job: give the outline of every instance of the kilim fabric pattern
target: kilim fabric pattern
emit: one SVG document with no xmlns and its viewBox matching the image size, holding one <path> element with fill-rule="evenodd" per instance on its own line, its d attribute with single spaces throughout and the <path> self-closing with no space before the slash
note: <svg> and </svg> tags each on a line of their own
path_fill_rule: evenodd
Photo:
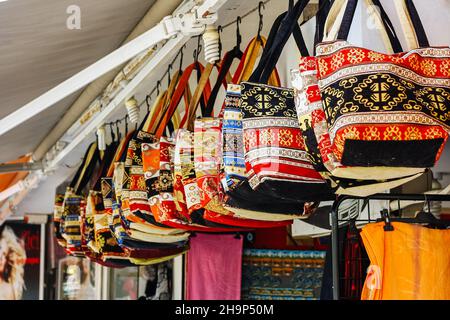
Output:
<svg viewBox="0 0 450 320">
<path fill-rule="evenodd" d="M 141 144 L 144 143 L 157 143 L 156 137 L 144 131 L 139 131 L 135 137 L 129 142 L 125 164 L 125 173 L 128 177 L 128 183 L 123 186 L 121 201 L 122 202 L 121 209 L 128 226 L 130 222 L 150 225 L 154 220 L 148 200 L 148 196 L 150 188 L 146 184 L 143 167 Z"/>
<path fill-rule="evenodd" d="M 249 164 L 257 176 L 257 181 L 249 179 L 251 187 L 257 189 L 259 185 L 265 184 L 274 191 L 274 196 L 293 200 L 310 199 L 323 196 L 329 191 L 326 183 L 312 165 L 309 155 L 305 148 L 304 141 L 295 109 L 294 94 L 292 89 L 282 88 L 245 82 L 241 84 L 241 100 L 240 107 L 243 114 L 244 147 L 245 153 L 245 162 Z"/>
<path fill-rule="evenodd" d="M 256 228 L 265 227 L 272 227 L 290 224 L 290 222 L 279 222 L 261 221 L 237 217 L 235 214 L 224 207 L 224 191 L 221 184 L 222 148 L 221 119 L 217 118 L 203 118 L 195 121 L 194 129 L 194 155 L 195 171 L 197 179 L 197 183 L 202 192 L 201 204 L 205 209 L 204 218 L 207 220 L 231 226 Z"/>
<path fill-rule="evenodd" d="M 99 252 L 105 257 L 110 257 L 127 256 L 126 251 L 120 247 L 114 234 L 115 229 L 113 223 L 114 219 L 113 214 L 113 185 L 111 177 L 105 177 L 101 179 L 102 198 L 104 210 L 102 214 L 96 214 L 94 217 L 94 224 L 96 241 L 99 248 Z"/>
<path fill-rule="evenodd" d="M 244 181 L 247 177 L 244 158 L 243 131 L 242 130 L 242 114 L 239 107 L 241 87 L 238 85 L 229 84 L 227 89 L 225 101 L 225 106 L 223 118 L 223 158 L 226 182 L 228 190 L 233 190 Z"/>
<path fill-rule="evenodd" d="M 64 194 L 56 194 L 55 198 L 54 211 L 53 219 L 54 229 L 54 233 L 57 241 L 59 245 L 65 248 L 67 244 L 65 239 L 64 238 L 61 233 L 61 221 L 64 209 L 63 205 L 64 201 Z"/>
<path fill-rule="evenodd" d="M 177 194 L 177 198 L 182 211 L 183 200 L 188 211 L 189 217 L 193 212 L 202 208 L 201 204 L 202 190 L 198 187 L 196 179 L 194 161 L 194 133 L 184 129 L 179 129 L 177 133 L 174 161 L 175 161 L 175 171 L 176 189 L 177 193 L 182 192 L 183 195 Z M 183 186 L 182 190 L 178 189 L 182 186 Z"/>
<path fill-rule="evenodd" d="M 353 46 L 344 41 L 320 44 L 317 48 L 317 64 L 319 84 L 333 153 L 343 165 L 374 166 L 432 167 L 440 156 L 450 131 L 450 48 L 423 48 L 397 54 L 389 55 Z"/>
<path fill-rule="evenodd" d="M 280 250 L 246 249 L 243 254 L 242 281 L 241 299 L 246 300 L 319 300 L 322 281 L 325 259 L 325 251 L 300 251 Z"/>
<path fill-rule="evenodd" d="M 104 209 L 102 197 L 101 192 L 90 190 L 88 196 L 86 200 L 86 208 L 84 216 L 82 218 L 82 228 L 86 243 L 89 250 L 95 253 L 100 253 L 100 247 L 96 241 L 95 232 L 95 216 L 99 215 L 102 216 L 104 215 Z"/>
<path fill-rule="evenodd" d="M 73 188 L 68 187 L 66 191 L 63 205 L 64 209 L 61 219 L 60 226 L 60 231 L 62 236 L 66 241 L 67 244 L 66 249 L 71 255 L 84 257 L 87 249 L 85 240 L 82 234 L 81 226 L 82 216 L 84 212 L 86 204 L 85 199 L 81 196 L 75 195 Z"/>
</svg>

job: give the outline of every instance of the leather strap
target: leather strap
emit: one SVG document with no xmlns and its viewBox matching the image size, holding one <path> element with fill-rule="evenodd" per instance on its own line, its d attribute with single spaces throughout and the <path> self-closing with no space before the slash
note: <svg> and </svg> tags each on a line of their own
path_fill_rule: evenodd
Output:
<svg viewBox="0 0 450 320">
<path fill-rule="evenodd" d="M 107 172 L 106 177 L 112 177 L 114 173 L 114 164 L 117 162 L 125 162 L 126 152 L 128 148 L 128 145 L 135 133 L 135 131 L 131 131 L 122 139 L 119 145 L 116 150 L 116 152 L 114 158 L 109 167 Z"/>
<path fill-rule="evenodd" d="M 80 177 L 90 152 L 94 143 L 93 143 L 91 144 L 90 144 L 83 157 L 83 159 L 74 176 L 71 181 L 69 185 L 70 188 L 76 188 L 76 186 L 78 183 L 80 179 Z"/>
<path fill-rule="evenodd" d="M 298 20 L 301 14 L 309 1 L 307 0 L 299 0 L 294 6 L 292 10 L 288 12 L 288 13 L 281 23 L 281 24 L 277 32 L 277 36 L 273 44 L 271 44 L 270 49 L 267 54 L 268 54 L 267 62 L 264 67 L 263 71 L 260 77 L 257 82 L 262 83 L 267 83 L 271 73 L 272 73 L 281 54 L 284 47 L 296 26 L 298 27 Z"/>
<path fill-rule="evenodd" d="M 260 78 L 266 64 L 269 58 L 269 52 L 275 40 L 278 35 L 278 31 L 282 21 L 286 16 L 288 12 L 284 12 L 277 17 L 272 25 L 269 35 L 261 56 L 260 60 L 256 69 L 252 71 L 251 75 L 248 77 L 248 81 L 253 82 L 258 82 Z M 243 78 L 242 81 L 246 81 Z"/>
<path fill-rule="evenodd" d="M 167 93 L 166 91 L 162 91 L 157 97 L 153 103 L 149 113 L 148 113 L 138 129 L 138 131 L 147 131 L 144 129 L 146 129 L 150 128 L 151 124 L 155 122 L 157 118 L 161 115 L 161 108 L 166 97 Z"/>
<path fill-rule="evenodd" d="M 209 78 L 212 70 L 215 65 L 208 63 L 203 71 L 196 89 L 194 93 L 191 101 L 189 107 L 188 119 L 187 126 L 188 130 L 193 131 L 193 127 L 195 119 L 198 106 L 200 100 L 204 94 L 204 90 L 209 82 Z"/>
<path fill-rule="evenodd" d="M 88 149 L 83 162 L 81 166 L 80 165 L 81 170 L 79 173 L 78 179 L 73 187 L 75 191 L 75 194 L 79 195 L 91 178 L 96 165 L 98 163 L 100 154 L 97 147 L 97 143 L 92 143 Z"/>
<path fill-rule="evenodd" d="M 423 26 L 419 15 L 412 0 L 405 0 L 407 9 L 413 25 L 417 39 L 419 47 L 423 48 L 424 47 L 430 47 L 429 42 Z"/>
<path fill-rule="evenodd" d="M 358 1 L 356 0 L 335 0 L 329 12 L 329 15 L 325 24 L 325 34 L 324 41 L 331 41 L 336 39 L 343 40 L 347 40 L 351 26 Z M 393 27 L 393 25 L 385 11 L 379 0 L 365 0 L 367 7 L 378 7 L 371 12 L 374 18 L 374 21 L 377 25 L 378 29 L 382 30 L 381 35 L 387 51 L 396 53 L 403 51 L 399 40 Z"/>
<path fill-rule="evenodd" d="M 168 121 L 173 115 L 177 109 L 183 95 L 185 96 L 185 103 L 186 107 L 184 116 L 180 123 L 179 128 L 184 127 L 189 115 L 189 106 L 192 99 L 190 95 L 189 84 L 189 80 L 193 71 L 196 70 L 200 70 L 202 73 L 204 69 L 203 65 L 198 62 L 194 62 L 186 68 L 181 77 L 177 87 L 170 101 L 170 104 L 166 112 L 159 125 L 159 130 L 157 134 L 161 133 L 165 129 L 165 125 Z M 209 97 L 210 91 L 210 87 L 208 83 L 203 93 L 203 97 L 206 102 Z"/>
<path fill-rule="evenodd" d="M 390 43 L 392 47 L 392 52 L 397 53 L 399 53 L 403 51 L 403 49 L 395 31 L 394 27 L 386 12 L 381 4 L 379 0 L 371 0 L 376 7 L 380 10 L 379 13 L 381 16 L 381 21 L 383 21 L 383 25 L 386 31 Z M 378 14 L 378 11 L 374 13 Z M 384 42 L 387 43 L 387 41 Z"/>
<path fill-rule="evenodd" d="M 146 130 L 146 131 L 154 134 L 158 129 L 159 121 L 159 119 L 165 115 L 170 104 L 171 98 L 180 79 L 180 72 L 178 69 L 173 75 L 166 92 L 164 99 L 161 103 L 157 118 L 156 117 L 155 121 L 150 124 L 149 130 Z"/>
<path fill-rule="evenodd" d="M 229 71 L 234 59 L 242 60 L 243 54 L 237 47 L 225 53 L 225 54 L 220 65 L 219 71 L 216 82 L 212 90 L 206 107 L 203 113 L 203 117 L 213 117 L 214 106 L 216 101 L 217 95 L 222 85 L 223 85 L 226 91 L 227 87 L 227 78 L 231 78 Z M 221 109 L 220 113 L 221 115 L 222 111 Z M 223 109 L 223 103 L 222 106 Z"/>
<path fill-rule="evenodd" d="M 324 25 L 324 34 L 323 41 L 332 41 L 337 39 L 337 35 L 340 27 L 340 22 L 342 21 L 348 0 L 334 0 L 334 1 L 329 10 L 327 18 Z"/>
<path fill-rule="evenodd" d="M 348 0 L 345 9 L 341 23 L 337 36 L 337 39 L 342 40 L 347 40 L 352 22 L 354 18 L 354 14 L 357 6 L 358 0 Z"/>
<path fill-rule="evenodd" d="M 315 56 L 316 52 L 316 45 L 321 42 L 322 42 L 324 35 L 325 22 L 329 12 L 332 2 L 333 1 L 327 0 L 319 0 L 319 9 L 317 13 L 316 14 L 316 26 L 314 38 L 314 51 L 313 53 Z"/>
<path fill-rule="evenodd" d="M 297 22 L 294 26 L 293 34 L 294 38 L 295 41 L 300 52 L 301 56 L 309 56 L 309 53 L 304 39 L 299 25 Z"/>
<path fill-rule="evenodd" d="M 234 76 L 233 81 L 234 84 L 238 84 L 242 81 L 247 81 L 250 77 L 253 71 L 254 71 L 255 65 L 261 51 L 265 49 L 267 41 L 262 35 L 259 40 L 255 36 L 249 44 L 244 52 L 244 57 L 237 69 Z M 268 82 L 269 85 L 280 86 L 281 82 L 276 68 L 271 75 Z M 241 75 L 239 73 L 242 68 Z"/>
<path fill-rule="evenodd" d="M 105 176 L 106 176 L 108 170 L 113 160 L 119 144 L 118 142 L 114 142 L 109 145 L 108 146 L 105 151 L 98 171 L 95 177 L 92 181 L 90 189 L 96 191 L 101 191 L 101 178 Z"/>
<path fill-rule="evenodd" d="M 416 9 L 412 1 L 404 0 L 393 0 L 395 5 L 396 11 L 399 17 L 404 36 L 409 50 L 415 49 L 419 47 L 428 47 L 429 45 L 428 40 Z"/>
</svg>

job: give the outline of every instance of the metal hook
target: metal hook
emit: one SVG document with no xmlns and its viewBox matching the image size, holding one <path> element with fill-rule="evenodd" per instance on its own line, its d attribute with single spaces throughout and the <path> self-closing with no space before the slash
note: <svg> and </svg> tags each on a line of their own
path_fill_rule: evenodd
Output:
<svg viewBox="0 0 450 320">
<path fill-rule="evenodd" d="M 148 112 L 149 112 L 151 107 L 150 104 L 151 97 L 148 93 L 148 95 L 146 95 L 145 100 L 147 107 Z M 127 113 L 126 118 L 127 120 L 128 115 Z"/>
<path fill-rule="evenodd" d="M 157 94 L 159 97 L 160 91 L 161 82 L 159 79 L 157 82 Z"/>
<path fill-rule="evenodd" d="M 236 20 L 236 35 L 237 41 L 236 48 L 240 48 L 240 46 L 242 38 L 240 33 L 240 29 L 239 26 L 241 23 L 241 18 L 239 15 Z"/>
<path fill-rule="evenodd" d="M 118 119 L 118 121 L 117 119 L 115 123 L 116 127 L 116 131 L 118 139 L 119 141 L 121 136 L 120 133 L 120 129 L 119 125 L 121 121 L 121 120 Z"/>
<path fill-rule="evenodd" d="M 220 24 L 217 28 L 218 33 L 219 37 L 219 57 L 223 56 L 222 55 L 222 47 L 221 34 L 223 30 L 223 28 Z"/>
<path fill-rule="evenodd" d="M 171 86 L 170 85 L 171 79 L 170 72 L 172 68 L 172 64 L 170 64 L 169 63 L 167 73 L 168 85 L 167 87 Z"/>
<path fill-rule="evenodd" d="M 259 39 L 260 39 L 260 35 L 263 27 L 263 18 L 262 9 L 266 10 L 265 9 L 265 6 L 263 1 L 260 1 L 258 6 L 259 22 L 257 37 Z"/>
<path fill-rule="evenodd" d="M 113 123 L 108 123 L 108 124 L 110 128 L 110 132 L 112 141 L 114 142 L 115 140 L 115 135 L 113 131 L 112 124 Z"/>
<path fill-rule="evenodd" d="M 198 48 L 194 49 L 193 55 L 195 63 L 196 62 L 198 62 L 198 59 L 200 55 L 202 48 L 200 40 L 200 36 L 198 36 L 197 39 L 198 39 L 197 43 L 197 47 Z"/>
<path fill-rule="evenodd" d="M 179 69 L 180 73 L 182 70 L 183 61 L 184 55 L 183 50 L 185 46 L 185 44 L 180 50 L 180 54 Z"/>
</svg>

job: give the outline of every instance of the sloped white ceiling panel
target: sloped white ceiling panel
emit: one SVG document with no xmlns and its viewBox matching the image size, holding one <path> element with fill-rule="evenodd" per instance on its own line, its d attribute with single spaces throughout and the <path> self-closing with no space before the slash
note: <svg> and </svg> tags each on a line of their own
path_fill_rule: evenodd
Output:
<svg viewBox="0 0 450 320">
<path fill-rule="evenodd" d="M 0 2 L 0 118 L 5 116 L 68 78 L 117 48 L 146 13 L 155 0 L 19 0 Z M 31 152 L 67 109 L 76 97 L 74 96 L 54 106 L 46 112 L 6 135 L 0 137 L 0 162 L 11 160 L 23 154 Z M 66 23 L 69 16 L 66 9 L 73 4 L 79 6 L 81 13 L 81 30 L 69 30 Z"/>
</svg>

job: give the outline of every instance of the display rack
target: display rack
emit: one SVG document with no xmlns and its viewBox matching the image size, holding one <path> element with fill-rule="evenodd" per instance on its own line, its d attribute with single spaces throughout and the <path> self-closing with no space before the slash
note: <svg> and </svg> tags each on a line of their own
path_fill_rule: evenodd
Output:
<svg viewBox="0 0 450 320">
<path fill-rule="evenodd" d="M 339 208 L 344 200 L 360 200 L 366 202 L 368 213 L 367 219 L 358 218 L 352 220 L 356 222 L 369 223 L 375 222 L 382 217 L 383 212 L 371 212 L 370 205 L 370 201 L 378 200 L 397 201 L 399 209 L 401 208 L 400 201 L 422 201 L 427 203 L 429 209 L 431 201 L 450 201 L 450 194 L 411 194 L 381 193 L 365 197 L 347 196 L 338 196 L 334 202 L 330 213 L 331 221 L 331 228 L 332 266 L 333 300 L 339 300 L 340 296 L 340 289 L 339 284 L 341 278 L 340 274 L 339 257 L 339 225 L 343 223 L 349 223 L 352 219 L 350 216 L 345 219 L 339 219 Z M 384 213 L 390 214 L 390 209 Z"/>
</svg>

